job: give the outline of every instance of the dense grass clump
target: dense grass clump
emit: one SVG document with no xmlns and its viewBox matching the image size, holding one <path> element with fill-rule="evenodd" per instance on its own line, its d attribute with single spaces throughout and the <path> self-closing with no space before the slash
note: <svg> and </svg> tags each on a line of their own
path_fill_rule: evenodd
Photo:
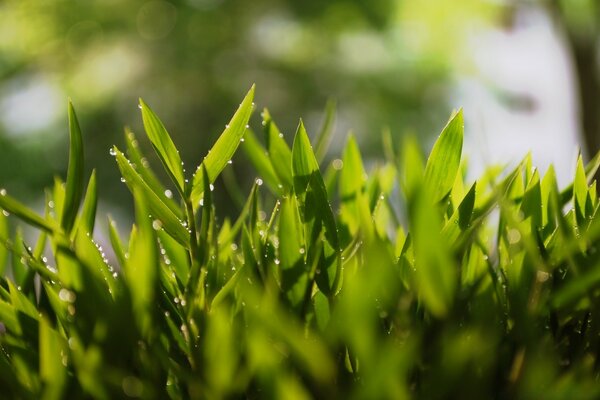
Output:
<svg viewBox="0 0 600 400">
<path fill-rule="evenodd" d="M 34 399 L 83 398 L 110 399 L 129 397 L 149 399 L 244 398 L 367 398 L 371 399 L 592 398 L 600 397 L 600 256 L 600 217 L 596 183 L 589 184 L 600 163 L 598 156 L 585 167 L 580 157 L 572 185 L 560 190 L 552 167 L 542 175 L 527 156 L 513 171 L 490 169 L 478 181 L 466 184 L 462 162 L 463 122 L 461 111 L 451 117 L 425 162 L 417 145 L 409 140 L 395 147 L 387 136 L 385 157 L 367 175 L 355 140 L 350 136 L 340 158 L 327 165 L 322 162 L 331 132 L 330 114 L 313 147 L 301 122 L 290 147 L 266 110 L 262 114 L 263 141 L 247 126 L 254 107 L 252 88 L 194 175 L 188 179 L 175 146 L 160 120 L 143 101 L 139 101 L 146 134 L 172 182 L 160 182 L 140 151 L 133 133 L 126 133 L 126 153 L 115 147 L 110 150 L 133 197 L 136 221 L 126 238 L 120 235 L 113 220 L 109 220 L 109 237 L 116 260 L 108 262 L 94 239 L 98 190 L 93 172 L 85 185 L 82 135 L 73 108 L 69 106 L 70 154 L 67 178 L 46 192 L 45 215 L 37 214 L 2 190 L 0 194 L 0 263 L 4 277 L 0 281 L 0 397 Z M 240 146 L 256 169 L 258 178 L 236 220 L 217 220 L 212 195 L 213 184 Z M 40 231 L 30 244 L 10 221 L 14 216 Z"/>
</svg>

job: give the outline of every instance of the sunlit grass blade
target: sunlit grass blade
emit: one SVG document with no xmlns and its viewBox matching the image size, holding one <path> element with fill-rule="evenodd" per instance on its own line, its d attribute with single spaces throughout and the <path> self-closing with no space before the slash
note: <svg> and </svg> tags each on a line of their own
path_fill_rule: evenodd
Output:
<svg viewBox="0 0 600 400">
<path fill-rule="evenodd" d="M 464 125 L 462 110 L 460 110 L 454 115 L 453 115 L 435 143 L 428 159 L 425 169 L 424 181 L 429 188 L 435 202 L 442 200 L 451 190 L 457 173 L 459 168 L 462 150 Z"/>
<path fill-rule="evenodd" d="M 149 163 L 140 150 L 138 142 L 134 133 L 128 129 L 125 129 L 125 139 L 127 151 L 126 152 L 129 159 L 132 165 L 142 178 L 144 182 L 148 185 L 161 200 L 178 218 L 182 218 L 182 210 L 173 198 L 174 194 L 171 190 L 165 188 L 155 175 L 151 169 Z"/>
<path fill-rule="evenodd" d="M 62 213 L 61 225 L 65 232 L 70 232 L 75 220 L 83 194 L 84 180 L 84 156 L 81 130 L 72 104 L 69 100 L 68 110 L 70 143 L 69 160 L 67 175 L 64 205 Z"/>
<path fill-rule="evenodd" d="M 283 187 L 276 172 L 275 171 L 268 156 L 266 151 L 258 141 L 252 130 L 248 129 L 245 135 L 245 140 L 242 147 L 250 161 L 257 171 L 260 177 L 269 187 L 273 193 L 279 194 L 283 193 Z"/>
<path fill-rule="evenodd" d="M 185 187 L 185 180 L 182 163 L 179 153 L 163 124 L 158 117 L 146 103 L 140 97 L 139 102 L 141 110 L 144 127 L 147 135 L 151 142 L 153 147 L 171 179 L 172 179 L 180 193 L 183 195 Z"/>
<path fill-rule="evenodd" d="M 187 230 L 183 225 L 181 220 L 163 203 L 150 187 L 148 187 L 139 174 L 135 170 L 130 163 L 120 151 L 115 146 L 114 151 L 116 160 L 124 180 L 132 192 L 138 187 L 146 199 L 148 208 L 150 212 L 160 223 L 163 228 L 180 243 L 188 248 L 189 245 L 189 234 Z"/>
<path fill-rule="evenodd" d="M 291 165 L 292 157 L 291 150 L 284 138 L 284 137 L 271 117 L 268 110 L 264 109 L 262 113 L 264 130 L 267 143 L 268 154 L 275 172 L 279 178 L 286 191 L 291 191 L 293 184 Z"/>
<path fill-rule="evenodd" d="M 96 171 L 93 170 L 89 180 L 81 211 L 78 224 L 80 228 L 89 233 L 92 234 L 94 230 L 98 198 L 96 178 Z"/>
<path fill-rule="evenodd" d="M 253 84 L 249 91 L 232 118 L 226 127 L 202 162 L 202 164 L 206 169 L 210 182 L 213 183 L 218 175 L 227 165 L 233 156 L 246 130 L 246 127 L 253 110 L 253 103 L 255 87 Z M 194 175 L 191 190 L 191 197 L 192 203 L 196 209 L 204 189 L 203 176 L 200 165 Z"/>
<path fill-rule="evenodd" d="M 59 231 L 60 227 L 53 221 L 42 217 L 37 214 L 26 206 L 7 194 L 5 190 L 1 190 L 0 193 L 0 208 L 11 214 L 13 214 L 29 224 L 49 232 Z"/>
<path fill-rule="evenodd" d="M 136 208 L 136 219 L 137 233 L 130 244 L 130 256 L 126 261 L 123 271 L 128 287 L 131 292 L 134 312 L 140 328 L 143 332 L 148 332 L 151 326 L 152 307 L 156 296 L 158 275 L 158 249 L 151 219 L 149 217 L 149 207 L 146 201 L 145 195 L 140 189 L 134 188 L 134 197 Z"/>
</svg>

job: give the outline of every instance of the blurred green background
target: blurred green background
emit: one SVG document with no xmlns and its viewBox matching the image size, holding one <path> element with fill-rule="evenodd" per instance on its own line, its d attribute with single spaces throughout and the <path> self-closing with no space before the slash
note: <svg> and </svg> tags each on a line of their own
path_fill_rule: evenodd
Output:
<svg viewBox="0 0 600 400">
<path fill-rule="evenodd" d="M 572 38 L 596 37 L 598 23 L 586 17 L 595 2 L 578 1 L 565 17 L 559 2 L 461 0 L 457 3 L 443 0 L 411 1 L 379 0 L 245 0 L 120 1 L 116 0 L 61 1 L 7 0 L 0 2 L 0 185 L 18 196 L 33 201 L 40 188 L 51 185 L 53 174 L 64 176 L 67 163 L 67 96 L 73 99 L 85 137 L 87 169 L 97 168 L 102 202 L 109 207 L 120 204 L 128 195 L 108 150 L 113 143 L 123 148 L 123 127 L 131 126 L 153 164 L 157 163 L 143 134 L 136 98 L 143 97 L 159 115 L 180 149 L 189 174 L 196 168 L 252 83 L 257 83 L 257 108 L 267 107 L 290 142 L 299 117 L 303 118 L 311 135 L 317 133 L 327 99 L 335 99 L 338 108 L 337 125 L 332 150 L 340 147 L 350 127 L 357 135 L 366 154 L 380 153 L 380 132 L 388 126 L 395 138 L 411 131 L 430 141 L 437 134 L 453 107 L 459 106 L 454 95 L 458 75 L 476 73 L 469 56 L 468 36 L 487 28 L 509 29 L 521 7 L 536 7 L 576 30 Z M 255 174 L 246 167 L 242 154 L 237 154 L 232 167 L 243 187 Z M 252 127 L 260 127 L 258 112 L 252 118 Z M 225 194 L 221 201 L 232 204 Z"/>
</svg>

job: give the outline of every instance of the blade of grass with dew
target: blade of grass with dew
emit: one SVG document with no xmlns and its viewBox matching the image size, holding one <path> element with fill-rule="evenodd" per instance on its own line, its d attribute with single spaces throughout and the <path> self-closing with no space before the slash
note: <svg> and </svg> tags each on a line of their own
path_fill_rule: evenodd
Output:
<svg viewBox="0 0 600 400">
<path fill-rule="evenodd" d="M 115 146 L 114 149 L 115 155 L 118 166 L 125 181 L 132 193 L 137 187 L 141 190 L 147 202 L 148 208 L 153 217 L 159 220 L 161 224 L 170 235 L 187 248 L 189 245 L 189 234 L 186 228 L 182 225 L 182 221 L 171 211 L 169 207 L 165 205 L 149 186 L 144 182 L 142 177 L 138 174 L 125 157 Z"/>
<path fill-rule="evenodd" d="M 341 278 L 341 262 L 339 252 L 339 240 L 334 215 L 328 200 L 324 182 L 319 170 L 319 166 L 314 154 L 306 131 L 301 120 L 296 133 L 292 150 L 292 170 L 294 181 L 294 190 L 304 210 L 304 215 L 300 215 L 306 224 L 311 222 L 307 219 L 308 213 L 315 213 L 321 220 L 325 229 L 325 237 L 330 246 L 336 253 L 335 260 L 321 275 L 320 280 L 326 279 L 326 286 L 321 285 L 321 290 L 326 290 L 330 293 L 336 292 Z M 307 195 L 309 187 L 315 201 L 314 208 L 302 204 L 309 199 Z M 307 247 L 312 244 L 307 240 Z M 307 248 L 307 252 L 311 249 Z"/>
<path fill-rule="evenodd" d="M 13 214 L 25 222 L 31 225 L 49 232 L 54 232 L 60 230 L 60 228 L 54 221 L 48 220 L 40 216 L 17 200 L 7 194 L 5 190 L 1 190 L 0 193 L 0 208 L 11 214 Z"/>
<path fill-rule="evenodd" d="M 245 139 L 244 143 L 241 147 L 258 173 L 274 194 L 281 195 L 283 187 L 271 163 L 266 151 L 258 141 L 252 130 L 248 129 L 245 134 Z"/>
<path fill-rule="evenodd" d="M 182 218 L 182 211 L 179 205 L 173 198 L 173 194 L 170 190 L 166 189 L 153 172 L 148 162 L 141 151 L 135 135 L 131 130 L 127 129 L 125 131 L 125 139 L 127 156 L 134 168 L 142 178 L 144 182 L 148 185 L 161 200 L 178 218 Z M 114 149 L 111 149 L 110 153 L 115 156 Z"/>
<path fill-rule="evenodd" d="M 148 105 L 140 98 L 139 103 L 142 115 L 143 123 L 146 133 L 154 149 L 162 163 L 167 173 L 176 186 L 183 197 L 185 190 L 185 180 L 182 163 L 179 153 L 166 129 L 161 121 Z"/>
<path fill-rule="evenodd" d="M 267 144 L 267 149 L 272 166 L 283 186 L 285 191 L 291 191 L 293 187 L 293 182 L 291 166 L 292 160 L 292 153 L 282 134 L 273 120 L 267 109 L 264 109 L 262 114 L 264 130 Z"/>
<path fill-rule="evenodd" d="M 250 117 L 253 110 L 253 103 L 255 87 L 253 84 L 249 91 L 232 118 L 209 152 L 205 157 L 202 163 L 206 169 L 210 183 L 213 183 L 219 174 L 227 165 L 233 156 L 243 137 Z M 204 189 L 203 176 L 200 165 L 194 175 L 191 188 L 191 197 L 192 203 L 196 209 Z"/>
</svg>

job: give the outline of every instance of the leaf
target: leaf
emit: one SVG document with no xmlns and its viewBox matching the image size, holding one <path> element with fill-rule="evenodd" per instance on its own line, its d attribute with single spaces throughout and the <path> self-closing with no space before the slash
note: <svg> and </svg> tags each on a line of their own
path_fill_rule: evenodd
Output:
<svg viewBox="0 0 600 400">
<path fill-rule="evenodd" d="M 56 331 L 52 328 L 46 318 L 41 318 L 39 326 L 39 369 L 40 377 L 44 383 L 43 399 L 58 399 L 63 398 L 64 390 L 67 377 L 67 370 L 63 364 L 63 359 L 68 355 L 68 346 L 65 339 Z"/>
<path fill-rule="evenodd" d="M 126 128 L 125 133 L 125 138 L 127 150 L 127 155 L 132 165 L 144 181 L 154 192 L 161 200 L 178 218 L 182 218 L 182 212 L 179 206 L 173 198 L 173 193 L 169 190 L 165 190 L 165 188 L 150 168 L 149 164 L 140 150 L 139 145 L 134 133 Z M 113 155 L 114 151 L 110 151 Z"/>
<path fill-rule="evenodd" d="M 335 292 L 339 289 L 338 285 L 341 281 L 341 261 L 339 251 L 339 242 L 335 220 L 327 195 L 324 182 L 319 170 L 318 164 L 302 121 L 300 121 L 296 134 L 292 150 L 292 170 L 294 182 L 294 190 L 305 212 L 301 216 L 309 231 L 313 229 L 312 223 L 317 223 L 316 230 L 306 236 L 307 247 L 318 235 L 318 227 L 319 221 L 312 221 L 312 215 L 318 216 L 325 229 L 325 238 L 335 253 L 335 262 L 326 269 L 319 279 L 326 279 L 328 288 L 321 286 L 321 290 L 327 290 Z M 312 200 L 316 204 L 308 204 Z"/>
<path fill-rule="evenodd" d="M 98 200 L 97 195 L 96 172 L 94 168 L 90 177 L 83 203 L 81 214 L 80 213 L 79 227 L 83 229 L 84 232 L 92 234 L 94 230 L 95 220 L 96 216 L 97 202 Z"/>
<path fill-rule="evenodd" d="M 249 91 L 225 129 L 204 159 L 202 163 L 206 169 L 210 182 L 212 184 L 220 173 L 232 158 L 246 130 L 247 125 L 253 109 L 253 103 L 255 88 L 254 84 Z M 191 196 L 192 203 L 196 209 L 204 189 L 203 176 L 200 165 L 195 173 L 193 178 Z"/>
<path fill-rule="evenodd" d="M 264 128 L 267 144 L 268 153 L 272 166 L 280 181 L 287 191 L 291 191 L 293 186 L 293 182 L 291 166 L 292 156 L 291 150 L 285 140 L 282 134 L 271 117 L 267 109 L 264 109 L 262 115 Z"/>
<path fill-rule="evenodd" d="M 353 135 L 349 135 L 342 157 L 343 165 L 340 175 L 339 186 L 339 191 L 342 201 L 353 197 L 364 188 L 366 181 L 365 176 L 366 176 L 362 160 L 358 146 Z"/>
<path fill-rule="evenodd" d="M 430 312 L 437 317 L 443 317 L 447 315 L 452 304 L 457 281 L 456 268 L 446 242 L 440 232 L 441 222 L 439 218 L 439 214 L 431 203 L 431 196 L 425 187 L 419 193 L 411 207 L 411 226 L 414 239 L 416 278 L 420 296 Z"/>
<path fill-rule="evenodd" d="M 70 142 L 69 161 L 68 166 L 64 204 L 62 215 L 61 225 L 65 232 L 70 232 L 73 226 L 83 194 L 84 178 L 84 159 L 82 137 L 80 127 L 72 104 L 69 100 L 68 110 Z"/>
<path fill-rule="evenodd" d="M 189 245 L 189 234 L 186 228 L 182 225 L 182 221 L 166 206 L 148 185 L 143 181 L 142 177 L 138 174 L 124 155 L 115 147 L 113 147 L 117 163 L 125 182 L 132 192 L 138 187 L 143 194 L 148 208 L 153 217 L 159 220 L 163 228 L 175 239 L 187 248 Z"/>
<path fill-rule="evenodd" d="M 154 300 L 156 296 L 157 288 L 159 264 L 158 263 L 158 248 L 151 220 L 148 216 L 149 210 L 149 206 L 142 191 L 137 188 L 134 191 L 134 198 L 136 209 L 136 220 L 137 232 L 130 245 L 131 250 L 129 259 L 126 262 L 123 271 L 127 284 L 131 292 L 134 311 L 142 332 L 147 332 L 151 327 L 151 312 Z"/>
<path fill-rule="evenodd" d="M 49 232 L 59 231 L 60 227 L 53 221 L 43 218 L 18 201 L 7 194 L 6 194 L 5 190 L 0 190 L 0 208 L 16 216 L 26 222 L 36 227 Z"/>
<path fill-rule="evenodd" d="M 5 271 L 8 257 L 8 249 L 5 244 L 9 237 L 9 227 L 7 218 L 0 210 L 0 276 L 4 276 Z"/>
<path fill-rule="evenodd" d="M 153 147 L 157 154 L 170 178 L 172 179 L 180 193 L 184 195 L 185 180 L 182 163 L 179 153 L 160 119 L 156 115 L 144 101 L 140 97 L 139 102 L 141 110 L 144 127 L 147 135 L 151 142 Z"/>
<path fill-rule="evenodd" d="M 452 188 L 457 173 L 459 169 L 463 142 L 463 137 L 464 127 L 462 108 L 452 117 L 435 143 L 428 159 L 425 169 L 425 175 L 424 180 L 428 186 L 433 197 L 433 201 L 437 202 L 446 197 Z"/>
<path fill-rule="evenodd" d="M 266 151 L 258 141 L 252 130 L 248 129 L 245 135 L 245 140 L 242 148 L 259 175 L 269 187 L 274 194 L 282 194 L 283 188 Z"/>
</svg>

